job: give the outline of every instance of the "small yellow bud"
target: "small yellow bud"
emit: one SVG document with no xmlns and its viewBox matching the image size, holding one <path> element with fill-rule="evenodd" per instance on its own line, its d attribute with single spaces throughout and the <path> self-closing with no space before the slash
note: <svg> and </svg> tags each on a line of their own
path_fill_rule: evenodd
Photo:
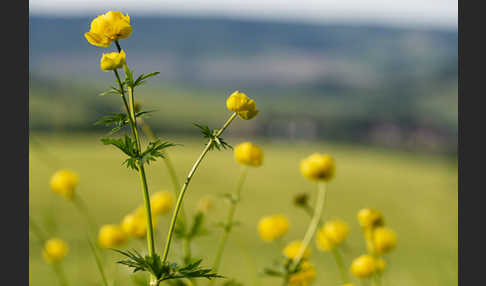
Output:
<svg viewBox="0 0 486 286">
<path fill-rule="evenodd" d="M 262 150 L 259 146 L 255 145 L 250 142 L 245 142 L 240 144 L 235 148 L 234 153 L 235 160 L 241 164 L 246 165 L 252 166 L 256 167 L 262 165 L 264 155 Z"/>
<path fill-rule="evenodd" d="M 212 209 L 214 204 L 214 200 L 212 196 L 207 196 L 200 198 L 198 202 L 197 203 L 197 210 L 206 214 L 208 213 L 210 209 Z"/>
<path fill-rule="evenodd" d="M 289 285 L 292 286 L 307 286 L 311 285 L 314 280 L 316 276 L 316 273 L 314 265 L 308 261 L 303 261 L 301 264 L 300 269 L 298 272 L 289 276 Z"/>
<path fill-rule="evenodd" d="M 374 209 L 370 208 L 363 208 L 357 213 L 358 220 L 361 226 L 365 228 L 372 228 L 374 227 L 383 225 L 383 218 L 380 212 Z"/>
<path fill-rule="evenodd" d="M 315 153 L 302 160 L 300 164 L 300 170 L 303 176 L 311 180 L 318 181 L 327 181 L 331 180 L 334 176 L 335 172 L 335 164 L 333 159 L 330 155 Z"/>
<path fill-rule="evenodd" d="M 126 60 L 126 55 L 123 49 L 120 53 L 114 52 L 106 54 L 103 54 L 101 59 L 100 62 L 100 66 L 103 71 L 108 71 L 117 69 L 122 67 Z"/>
<path fill-rule="evenodd" d="M 128 15 L 124 16 L 121 12 L 115 11 L 110 11 L 106 13 L 101 15 L 100 15 L 94 19 L 91 23 L 89 32 L 85 33 L 85 38 L 93 45 L 103 47 L 109 47 L 112 41 L 127 38 L 131 35 L 132 29 L 130 22 L 130 18 Z"/>
<path fill-rule="evenodd" d="M 397 238 L 395 232 L 388 228 L 384 227 L 379 227 L 374 230 L 373 235 L 373 242 L 374 250 L 375 250 L 377 254 L 382 255 L 380 254 L 386 253 L 390 251 L 396 246 Z"/>
<path fill-rule="evenodd" d="M 317 243 L 318 248 L 322 250 L 327 251 L 332 249 L 340 244 L 344 241 L 347 236 L 349 232 L 349 227 L 344 221 L 338 220 L 333 220 L 325 223 L 322 228 L 318 232 L 316 237 Z"/>
<path fill-rule="evenodd" d="M 376 266 L 375 259 L 372 255 L 365 254 L 358 257 L 353 260 L 351 265 L 351 269 L 350 269 L 352 274 L 359 278 L 366 278 L 372 275 L 376 270 Z"/>
<path fill-rule="evenodd" d="M 284 248 L 283 253 L 287 258 L 291 259 L 295 259 L 297 256 L 300 249 L 302 245 L 302 242 L 300 241 L 293 241 L 290 243 Z M 307 245 L 307 247 L 304 252 L 302 257 L 303 259 L 307 259 L 310 255 L 310 249 Z"/>
<path fill-rule="evenodd" d="M 138 216 L 134 214 L 129 214 L 125 216 L 124 217 L 122 221 L 121 226 L 124 232 L 129 236 L 141 238 L 145 236 L 146 232 L 146 224 L 145 220 L 143 216 Z"/>
<path fill-rule="evenodd" d="M 124 233 L 121 227 L 117 225 L 109 224 L 110 225 L 105 225 L 100 228 L 98 237 L 98 241 L 101 246 L 105 248 L 112 248 L 120 245 L 124 242 L 126 238 Z"/>
<path fill-rule="evenodd" d="M 58 238 L 51 238 L 45 242 L 44 248 L 42 252 L 43 257 L 46 262 L 49 263 L 53 263 L 61 261 L 67 254 L 68 252 L 68 247 L 66 243 L 62 240 Z"/>
<path fill-rule="evenodd" d="M 79 181 L 79 178 L 77 174 L 69 170 L 59 170 L 53 174 L 50 180 L 50 186 L 53 191 L 62 195 L 67 199 L 70 200 L 73 198 L 74 193 L 73 193 Z"/>
<path fill-rule="evenodd" d="M 243 119 L 247 120 L 251 119 L 257 115 L 259 111 L 256 108 L 256 104 L 254 100 L 246 96 L 246 94 L 236 91 L 228 97 L 226 103 L 227 107 L 230 111 L 237 112 L 239 116 Z"/>
<path fill-rule="evenodd" d="M 261 218 L 258 224 L 258 231 L 261 238 L 266 242 L 270 242 L 282 236 L 287 233 L 289 228 L 289 224 L 288 220 L 285 216 L 281 215 L 272 215 L 274 216 L 269 216 Z"/>
<path fill-rule="evenodd" d="M 170 211 L 170 210 L 173 206 L 175 201 L 174 195 L 170 192 L 166 191 L 161 191 L 152 195 L 150 199 L 151 201 L 151 208 L 152 214 L 157 215 L 161 215 L 166 213 Z"/>
<path fill-rule="evenodd" d="M 386 261 L 382 258 L 377 258 L 376 260 L 375 258 L 376 270 L 376 271 L 380 273 L 384 272 L 384 271 L 386 268 Z"/>
</svg>

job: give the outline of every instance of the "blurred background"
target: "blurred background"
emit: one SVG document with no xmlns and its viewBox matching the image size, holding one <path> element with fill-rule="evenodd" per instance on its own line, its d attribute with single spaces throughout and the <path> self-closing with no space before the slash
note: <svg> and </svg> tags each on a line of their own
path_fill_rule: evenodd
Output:
<svg viewBox="0 0 486 286">
<path fill-rule="evenodd" d="M 251 121 L 237 120 L 224 136 L 232 146 L 249 139 L 265 150 L 265 165 L 250 172 L 244 197 L 236 215 L 243 224 L 232 234 L 222 271 L 247 285 L 277 285 L 279 281 L 259 277 L 257 272 L 278 257 L 279 247 L 261 242 L 256 233 L 256 224 L 260 216 L 283 212 L 291 218 L 292 228 L 288 238 L 297 239 L 302 236 L 308 222 L 306 215 L 291 205 L 293 196 L 304 191 L 313 196 L 313 185 L 301 177 L 297 167 L 300 159 L 314 152 L 330 153 L 336 158 L 338 174 L 331 187 L 325 218 L 342 217 L 352 226 L 347 263 L 364 250 L 355 214 L 361 207 L 373 207 L 383 211 L 386 220 L 400 237 L 397 251 L 390 256 L 390 270 L 387 276 L 389 285 L 457 285 L 457 188 L 458 64 L 457 1 L 447 0 L 342 1 L 290 0 L 205 1 L 183 0 L 93 1 L 30 0 L 29 43 L 30 212 L 49 233 L 64 238 L 71 244 L 71 254 L 65 263 L 73 285 L 99 285 L 96 268 L 83 237 L 74 208 L 49 190 L 48 179 L 58 168 L 68 168 L 80 173 L 80 191 L 100 223 L 116 223 L 143 200 L 134 173 L 120 166 L 122 158 L 119 152 L 101 144 L 98 139 L 106 134 L 106 129 L 92 124 L 104 115 L 121 110 L 120 98 L 98 95 L 114 83 L 113 75 L 99 69 L 100 54 L 116 50 L 91 46 L 84 37 L 93 18 L 112 9 L 130 14 L 133 32 L 131 37 L 120 42 L 127 55 L 127 62 L 136 74 L 160 71 L 159 75 L 137 90 L 137 99 L 145 109 L 158 111 L 145 120 L 159 137 L 182 144 L 171 152 L 180 179 L 185 176 L 204 143 L 193 121 L 218 128 L 228 116 L 224 100 L 236 89 L 256 100 L 260 114 Z M 217 195 L 234 189 L 238 168 L 229 151 L 211 153 L 193 182 L 187 201 L 188 208 L 204 195 Z M 53 285 L 57 282 L 53 271 L 42 262 L 39 246 L 33 238 L 30 243 L 30 272 L 32 285 Z M 315 251 L 314 261 L 319 267 L 317 285 L 338 285 L 339 277 L 330 255 Z M 171 188 L 163 163 L 159 162 L 149 169 L 150 184 L 154 191 Z M 214 232 L 200 241 L 196 253 L 212 261 L 210 250 L 220 230 L 214 227 Z M 213 224 L 223 219 L 228 206 L 218 199 L 215 204 Z M 113 266 L 114 277 L 129 277 L 121 266 Z M 165 234 L 168 222 L 160 222 L 160 232 Z M 118 258 L 108 253 L 107 264 Z M 120 278 L 117 285 L 133 285 Z M 243 263 L 240 256 L 243 251 L 246 255 Z"/>
</svg>

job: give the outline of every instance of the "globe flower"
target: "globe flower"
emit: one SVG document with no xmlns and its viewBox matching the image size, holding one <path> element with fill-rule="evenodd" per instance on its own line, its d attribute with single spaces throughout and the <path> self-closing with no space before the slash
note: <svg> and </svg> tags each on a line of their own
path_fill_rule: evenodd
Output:
<svg viewBox="0 0 486 286">
<path fill-rule="evenodd" d="M 85 37 L 90 44 L 97 46 L 104 47 L 108 47 L 114 41 L 127 38 L 131 35 L 132 29 L 130 22 L 130 18 L 128 15 L 124 16 L 121 12 L 117 11 L 110 11 L 106 13 L 101 15 L 100 15 L 94 19 L 91 23 L 90 27 L 90 31 L 85 33 Z"/>
<path fill-rule="evenodd" d="M 167 213 L 173 207 L 175 199 L 174 198 L 173 194 L 167 191 L 162 191 L 156 193 L 152 195 L 150 199 L 151 203 L 151 208 L 152 214 L 157 215 L 161 215 Z"/>
<path fill-rule="evenodd" d="M 353 260 L 350 269 L 352 274 L 359 278 L 366 278 L 372 275 L 376 270 L 376 264 L 375 259 L 372 255 L 365 254 L 358 257 Z"/>
<path fill-rule="evenodd" d="M 344 221 L 338 220 L 333 220 L 325 223 L 321 229 L 318 232 L 316 236 L 317 247 L 321 250 L 328 251 L 332 249 L 340 244 L 344 241 L 347 236 L 349 232 L 349 227 Z"/>
<path fill-rule="evenodd" d="M 316 274 L 315 268 L 313 264 L 308 261 L 303 261 L 301 264 L 299 272 L 293 274 L 289 276 L 289 285 L 294 286 L 306 286 L 311 285 L 315 278 Z"/>
<path fill-rule="evenodd" d="M 120 68 L 125 64 L 126 56 L 125 52 L 122 49 L 120 53 L 114 52 L 106 54 L 103 54 L 101 59 L 100 62 L 100 66 L 103 71 L 107 71 L 114 70 Z"/>
<path fill-rule="evenodd" d="M 284 248 L 283 253 L 287 258 L 291 259 L 295 259 L 297 256 L 300 249 L 302 245 L 302 242 L 300 241 L 293 241 L 290 243 Z M 310 249 L 311 248 L 307 247 L 304 252 L 302 257 L 303 259 L 307 259 L 310 255 Z"/>
<path fill-rule="evenodd" d="M 44 247 L 42 253 L 44 260 L 48 263 L 53 263 L 61 261 L 67 254 L 68 252 L 68 247 L 66 243 L 62 240 L 58 238 L 51 238 L 45 242 Z"/>
<path fill-rule="evenodd" d="M 261 239 L 267 242 L 270 242 L 282 236 L 287 233 L 289 228 L 289 224 L 288 220 L 285 216 L 281 215 L 272 215 L 274 216 L 269 216 L 261 218 L 258 224 L 258 231 Z"/>
<path fill-rule="evenodd" d="M 302 160 L 300 164 L 300 170 L 303 176 L 310 180 L 319 181 L 327 181 L 331 180 L 334 176 L 335 170 L 335 164 L 333 159 L 330 155 L 315 153 Z"/>
<path fill-rule="evenodd" d="M 73 193 L 79 181 L 79 178 L 77 174 L 69 170 L 59 170 L 53 174 L 50 180 L 50 186 L 53 191 L 62 195 L 67 199 L 70 200 L 73 198 L 74 193 Z"/>
<path fill-rule="evenodd" d="M 101 246 L 105 248 L 112 248 L 120 245 L 124 242 L 126 238 L 125 234 L 120 226 L 111 224 L 107 224 L 109 225 L 105 225 L 100 228 L 98 237 L 98 241 Z"/>
<path fill-rule="evenodd" d="M 240 117 L 246 120 L 251 119 L 257 115 L 259 111 L 256 108 L 256 104 L 254 100 L 249 98 L 246 94 L 236 91 L 230 95 L 226 102 L 227 107 L 230 111 L 237 112 Z"/>
<path fill-rule="evenodd" d="M 391 251 L 396 245 L 397 239 L 395 232 L 388 228 L 384 227 L 377 227 L 373 232 L 373 246 L 376 253 L 380 255 L 387 252 Z"/>
<path fill-rule="evenodd" d="M 143 216 L 138 216 L 134 214 L 129 214 L 125 216 L 124 217 L 122 221 L 121 226 L 121 227 L 125 234 L 129 236 L 140 238 L 144 237 L 146 233 L 146 224 L 145 220 Z"/>
<path fill-rule="evenodd" d="M 386 261 L 382 258 L 377 258 L 376 260 L 375 258 L 376 270 L 376 271 L 380 273 L 384 272 L 384 271 L 386 267 Z"/>
<path fill-rule="evenodd" d="M 256 167 L 262 165 L 264 155 L 262 150 L 259 146 L 255 145 L 250 142 L 245 142 L 236 146 L 234 153 L 235 160 L 241 164 Z"/>
<path fill-rule="evenodd" d="M 382 214 L 378 211 L 374 209 L 370 208 L 364 208 L 359 211 L 357 215 L 360 225 L 364 228 L 372 228 L 378 226 L 383 225 L 383 219 Z"/>
</svg>

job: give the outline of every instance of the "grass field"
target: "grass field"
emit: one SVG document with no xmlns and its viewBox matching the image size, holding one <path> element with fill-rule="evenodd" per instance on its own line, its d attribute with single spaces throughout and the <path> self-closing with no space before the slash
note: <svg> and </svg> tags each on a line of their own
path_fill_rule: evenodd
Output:
<svg viewBox="0 0 486 286">
<path fill-rule="evenodd" d="M 254 139 L 254 143 L 261 145 L 266 154 L 263 167 L 250 170 L 236 215 L 240 224 L 231 234 L 220 272 L 249 286 L 265 286 L 280 285 L 282 281 L 272 278 L 263 278 L 257 274 L 279 257 L 281 245 L 262 242 L 257 235 L 256 226 L 260 216 L 279 213 L 287 214 L 292 228 L 284 238 L 285 242 L 302 238 L 310 218 L 303 211 L 292 206 L 292 198 L 298 192 L 308 192 L 314 200 L 315 185 L 302 177 L 298 170 L 299 160 L 315 151 L 332 154 L 337 164 L 336 178 L 330 183 L 325 218 L 339 217 L 348 222 L 352 230 L 346 244 L 345 262 L 348 266 L 351 259 L 365 251 L 356 215 L 361 207 L 375 207 L 384 213 L 387 225 L 394 229 L 399 237 L 397 249 L 388 256 L 389 270 L 385 275 L 385 285 L 427 285 L 431 286 L 457 285 L 457 240 L 458 232 L 457 183 L 457 165 L 442 157 L 395 152 L 354 146 L 336 145 L 323 142 L 285 142 Z M 120 152 L 112 147 L 104 146 L 98 141 L 99 135 L 63 135 L 31 134 L 45 149 L 32 144 L 30 149 L 29 184 L 29 202 L 31 215 L 52 235 L 65 239 L 70 244 L 70 251 L 64 262 L 65 269 L 72 285 L 102 285 L 96 267 L 85 239 L 82 220 L 72 205 L 60 196 L 50 191 L 48 183 L 51 174 L 58 168 L 68 168 L 80 173 L 80 182 L 77 191 L 87 203 L 98 224 L 118 223 L 124 215 L 142 203 L 142 195 L 136 173 L 120 165 L 123 159 Z M 185 212 L 191 212 L 199 198 L 206 195 L 216 195 L 234 191 L 239 169 L 231 151 L 210 152 L 194 177 L 185 200 Z M 212 233 L 199 239 L 193 247 L 194 253 L 204 259 L 203 265 L 210 266 L 221 229 L 212 226 L 223 219 L 227 209 L 226 203 L 219 198 L 210 214 L 209 222 Z M 181 180 L 186 175 L 203 146 L 203 139 L 175 138 L 174 142 L 184 145 L 172 148 L 170 154 Z M 57 279 L 52 269 L 42 261 L 40 248 L 34 236 L 30 238 L 30 285 L 57 285 Z M 316 251 L 314 244 L 310 259 L 316 265 L 318 272 L 314 285 L 340 285 L 339 274 L 330 253 Z M 164 189 L 171 190 L 171 184 L 161 160 L 148 168 L 149 187 L 152 192 Z M 107 250 L 104 257 L 110 278 L 116 277 L 116 285 L 133 285 L 125 268 L 114 263 L 119 256 Z M 165 240 L 169 216 L 159 221 L 156 241 L 159 252 Z M 124 247 L 145 248 L 145 241 L 132 241 Z M 236 138 L 226 138 L 229 143 L 235 145 L 243 140 Z M 176 244 L 170 257 L 175 258 L 179 250 Z M 46 150 L 54 157 L 47 157 Z M 203 280 L 199 285 L 207 285 Z"/>
</svg>

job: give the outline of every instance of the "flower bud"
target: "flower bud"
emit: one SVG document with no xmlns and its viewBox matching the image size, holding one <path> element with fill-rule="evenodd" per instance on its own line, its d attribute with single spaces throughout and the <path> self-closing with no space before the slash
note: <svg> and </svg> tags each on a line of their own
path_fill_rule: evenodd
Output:
<svg viewBox="0 0 486 286">
<path fill-rule="evenodd" d="M 125 240 L 126 239 L 125 234 L 120 226 L 111 224 L 107 224 L 109 225 L 105 225 L 100 228 L 98 238 L 99 245 L 105 248 L 112 248 L 121 245 Z"/>
<path fill-rule="evenodd" d="M 293 241 L 290 243 L 284 248 L 283 253 L 287 258 L 291 259 L 295 259 L 297 256 L 300 249 L 302 245 L 302 242 L 300 241 Z M 307 247 L 304 252 L 302 257 L 303 259 L 307 259 L 310 255 L 310 249 L 307 245 Z"/>
<path fill-rule="evenodd" d="M 261 218 L 258 224 L 258 231 L 261 239 L 267 242 L 271 242 L 287 233 L 289 228 L 289 224 L 288 220 L 285 216 L 281 215 L 272 215 L 274 216 L 269 216 Z"/>
<path fill-rule="evenodd" d="M 376 266 L 375 259 L 372 255 L 365 254 L 356 258 L 352 261 L 351 268 L 351 273 L 355 276 L 359 278 L 366 278 L 371 276 L 376 270 Z"/>
<path fill-rule="evenodd" d="M 386 268 L 386 261 L 382 258 L 381 257 L 376 259 L 375 258 L 376 270 L 377 272 L 382 273 L 383 273 Z"/>
<path fill-rule="evenodd" d="M 146 232 L 146 223 L 143 216 L 138 216 L 134 214 L 129 214 L 125 216 L 124 217 L 121 224 L 122 229 L 126 235 L 134 237 L 141 238 L 145 236 Z"/>
<path fill-rule="evenodd" d="M 63 195 L 66 199 L 71 200 L 73 197 L 74 193 L 73 193 L 79 181 L 79 178 L 77 174 L 69 170 L 60 170 L 53 174 L 50 180 L 50 186 L 53 192 L 59 193 L 59 194 Z"/>
<path fill-rule="evenodd" d="M 374 209 L 370 208 L 364 208 L 359 211 L 357 215 L 360 225 L 364 228 L 372 228 L 383 225 L 383 219 L 382 214 L 378 211 Z"/>
<path fill-rule="evenodd" d="M 300 270 L 296 273 L 290 275 L 289 278 L 289 285 L 292 286 L 307 286 L 311 285 L 314 280 L 316 276 L 316 271 L 314 265 L 308 261 L 303 261 L 300 266 Z"/>
<path fill-rule="evenodd" d="M 110 11 L 106 13 L 101 15 L 100 15 L 94 19 L 91 23 L 89 32 L 85 33 L 85 38 L 93 45 L 103 47 L 109 47 L 112 41 L 127 38 L 131 35 L 132 29 L 130 22 L 130 18 L 128 15 L 124 16 L 121 12 L 115 11 Z"/>
<path fill-rule="evenodd" d="M 246 94 L 236 91 L 230 95 L 226 102 L 227 107 L 230 111 L 237 112 L 239 116 L 243 119 L 247 120 L 251 119 L 257 115 L 259 111 L 256 108 L 256 104 L 254 100 L 246 96 Z"/>
<path fill-rule="evenodd" d="M 157 215 L 161 215 L 166 213 L 170 211 L 170 210 L 173 206 L 175 201 L 175 199 L 172 193 L 167 191 L 161 191 L 152 195 L 150 199 L 151 203 L 151 210 L 152 214 Z"/>
<path fill-rule="evenodd" d="M 126 53 L 122 50 L 120 53 L 114 52 L 106 54 L 103 54 L 101 59 L 100 62 L 100 66 L 103 71 L 108 71 L 117 69 L 121 67 L 122 67 L 125 62 L 126 58 Z"/>
<path fill-rule="evenodd" d="M 386 253 L 390 251 L 396 246 L 397 238 L 395 232 L 388 228 L 384 227 L 377 227 L 373 232 L 373 247 L 377 254 L 382 255 L 380 254 Z"/>
<path fill-rule="evenodd" d="M 214 200 L 212 196 L 206 196 L 204 197 L 199 199 L 199 200 L 197 203 L 197 210 L 205 214 L 207 214 L 211 208 L 212 209 L 214 206 Z"/>
<path fill-rule="evenodd" d="M 250 142 L 245 142 L 240 144 L 235 148 L 234 152 L 234 156 L 237 162 L 244 165 L 247 165 L 256 167 L 262 165 L 264 156 L 262 149 L 258 146 L 253 144 Z"/>
<path fill-rule="evenodd" d="M 294 204 L 298 207 L 307 207 L 308 203 L 308 199 L 309 199 L 308 195 L 305 193 L 301 193 L 294 196 Z"/>
<path fill-rule="evenodd" d="M 316 238 L 318 248 L 324 251 L 328 251 L 339 245 L 344 241 L 347 236 L 349 232 L 349 227 L 344 221 L 338 220 L 333 220 L 325 223 L 322 228 L 318 232 Z"/>
<path fill-rule="evenodd" d="M 67 254 L 68 252 L 68 247 L 66 243 L 62 240 L 58 238 L 51 238 L 45 242 L 44 248 L 42 252 L 43 257 L 46 262 L 49 263 L 53 263 L 61 261 Z"/>
<path fill-rule="evenodd" d="M 302 160 L 300 164 L 300 170 L 303 176 L 311 180 L 318 181 L 327 181 L 331 180 L 334 176 L 335 170 L 335 164 L 333 159 L 330 155 L 315 153 Z"/>
</svg>

